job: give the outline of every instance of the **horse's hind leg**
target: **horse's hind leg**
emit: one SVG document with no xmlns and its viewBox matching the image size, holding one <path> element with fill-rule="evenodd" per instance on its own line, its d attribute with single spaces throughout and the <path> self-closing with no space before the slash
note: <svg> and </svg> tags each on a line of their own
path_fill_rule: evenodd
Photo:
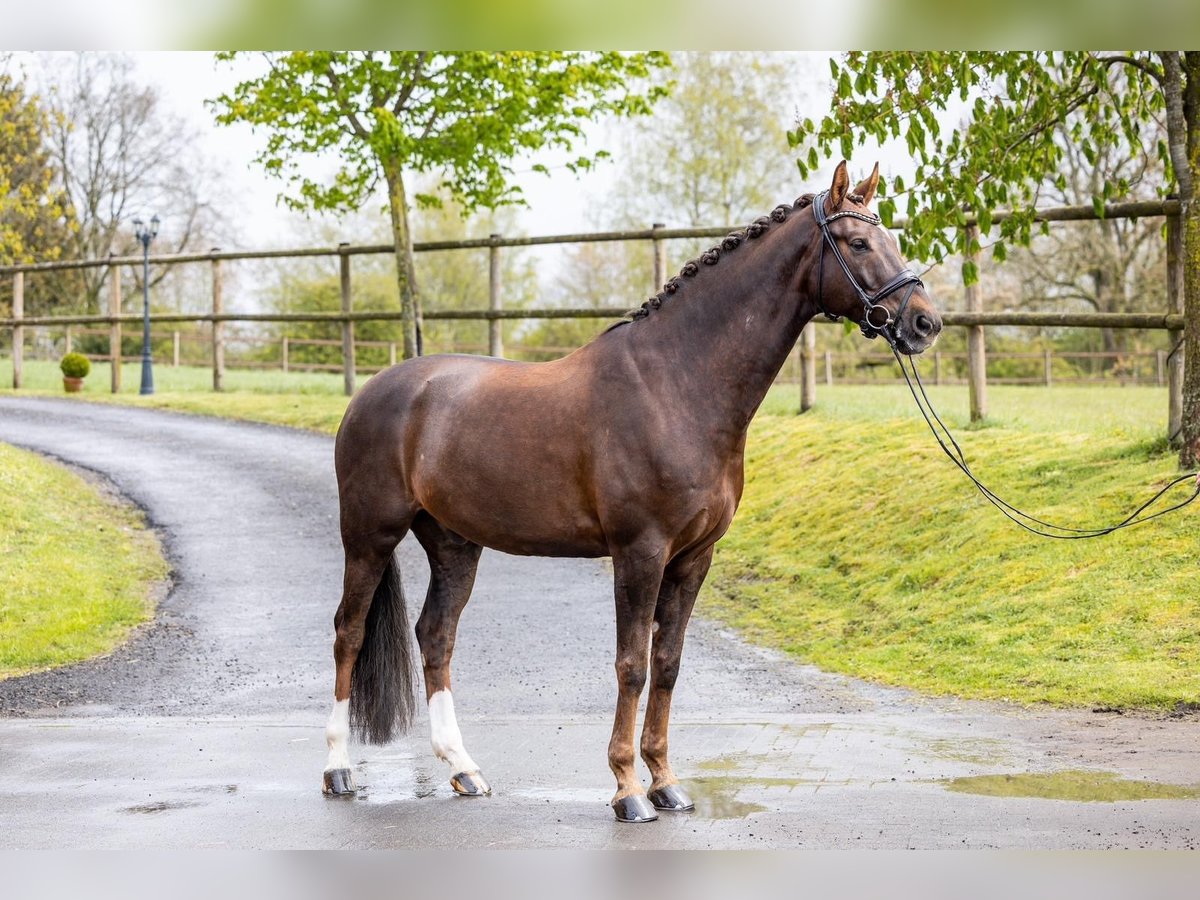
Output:
<svg viewBox="0 0 1200 900">
<path fill-rule="evenodd" d="M 398 724 L 403 727 L 411 718 L 413 697 L 410 676 L 409 633 L 403 595 L 393 552 L 407 530 L 407 522 L 397 522 L 394 527 L 380 528 L 367 534 L 343 532 L 345 559 L 343 595 L 334 618 L 335 691 L 333 708 L 326 727 L 328 754 L 322 786 L 327 795 L 353 795 L 355 790 L 348 751 L 352 702 L 355 706 L 356 723 L 364 736 L 377 743 L 389 741 Z"/>
<path fill-rule="evenodd" d="M 427 553 L 431 571 L 429 589 L 416 629 L 422 656 L 424 678 L 429 709 L 432 748 L 435 755 L 450 766 L 452 788 L 460 795 L 477 796 L 489 794 L 491 789 L 465 748 L 456 719 L 451 688 L 450 668 L 459 617 L 470 596 L 482 548 L 447 529 L 426 513 L 420 513 L 411 527 Z"/>
<path fill-rule="evenodd" d="M 651 683 L 641 742 L 641 754 L 651 773 L 653 780 L 648 796 L 652 804 L 659 810 L 686 811 L 694 808 L 691 799 L 680 785 L 668 760 L 668 734 L 671 700 L 680 665 L 686 627 L 698 593 L 711 563 L 712 546 L 700 554 L 668 567 L 656 606 L 651 671 Z"/>
</svg>

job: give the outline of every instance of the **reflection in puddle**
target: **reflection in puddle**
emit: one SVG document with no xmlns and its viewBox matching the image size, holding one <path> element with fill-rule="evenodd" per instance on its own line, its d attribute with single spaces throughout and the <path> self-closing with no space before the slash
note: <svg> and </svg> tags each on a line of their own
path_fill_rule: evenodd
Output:
<svg viewBox="0 0 1200 900">
<path fill-rule="evenodd" d="M 1116 802 L 1140 800 L 1189 799 L 1200 799 L 1200 786 L 1173 785 L 1148 781 L 1124 779 L 1115 772 L 1072 770 L 1053 773 L 1024 773 L 1012 775 L 986 775 L 949 779 L 942 782 L 951 791 L 996 797 L 1012 797 L 1095 802 Z"/>
<path fill-rule="evenodd" d="M 968 739 L 948 738 L 939 738 L 924 741 L 924 755 L 929 755 L 936 759 L 969 763 L 980 766 L 989 765 L 1007 765 L 1012 757 L 1003 741 L 995 739 L 979 738 Z"/>
<path fill-rule="evenodd" d="M 192 808 L 203 806 L 200 802 L 188 801 L 158 801 L 126 807 L 121 811 L 136 814 L 155 814 L 172 810 Z"/>
<path fill-rule="evenodd" d="M 760 804 L 738 800 L 737 795 L 740 788 L 746 785 L 746 780 L 720 777 L 702 777 L 684 781 L 684 787 L 691 795 L 696 807 L 696 816 L 717 819 L 730 819 L 743 818 L 756 813 L 766 811 L 767 807 Z"/>
</svg>

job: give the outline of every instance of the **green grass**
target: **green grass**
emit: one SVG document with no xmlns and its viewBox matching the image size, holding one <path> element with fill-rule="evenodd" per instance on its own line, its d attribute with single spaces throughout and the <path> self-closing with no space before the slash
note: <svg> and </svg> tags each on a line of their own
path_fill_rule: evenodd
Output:
<svg viewBox="0 0 1200 900">
<path fill-rule="evenodd" d="M 146 529 L 138 513 L 108 497 L 69 470 L 28 452 L 0 444 L 0 678 L 67 664 L 110 651 L 153 614 L 152 589 L 169 571 L 154 534 Z"/>
<path fill-rule="evenodd" d="M 1031 536 L 1005 520 L 940 453 L 921 421 L 894 388 L 835 388 L 824 392 L 825 402 L 807 416 L 764 415 L 754 422 L 749 442 L 747 487 L 737 520 L 720 546 L 701 608 L 763 642 L 824 668 L 931 693 L 1032 702 L 1164 709 L 1200 702 L 1200 593 L 1195 590 L 1200 507 L 1094 541 L 1051 541 Z M 1166 396 L 1151 389 L 1012 389 L 992 391 L 997 417 L 987 428 L 965 429 L 962 389 L 939 391 L 934 401 L 945 407 L 976 474 L 1010 502 L 1052 521 L 1085 525 L 1113 522 L 1179 471 L 1161 439 Z"/>
<path fill-rule="evenodd" d="M 1165 709 L 1200 703 L 1200 595 L 1195 586 L 1200 507 L 1098 540 L 1069 542 L 1042 540 L 1019 530 L 985 502 L 937 448 L 902 385 L 819 387 L 817 409 L 797 417 L 798 389 L 789 385 L 772 390 L 751 430 L 745 498 L 733 526 L 721 545 L 700 608 L 759 641 L 830 670 L 938 694 L 1072 705 Z M 1178 471 L 1161 438 L 1166 418 L 1166 391 L 1148 387 L 993 387 L 989 391 L 992 415 L 985 427 L 968 427 L 964 387 L 931 388 L 933 401 L 957 435 L 977 474 L 1009 501 L 1051 520 L 1086 525 L 1117 520 Z M 88 380 L 88 399 L 152 405 L 335 432 L 344 407 L 340 376 L 230 372 L 231 393 L 212 395 L 208 370 L 156 369 L 161 392 L 149 398 L 107 395 L 107 372 L 101 364 Z M 58 394 L 57 375 L 47 363 L 45 376 L 30 366 L 29 383 Z M 137 366 L 129 366 L 123 384 L 136 392 Z"/>
</svg>

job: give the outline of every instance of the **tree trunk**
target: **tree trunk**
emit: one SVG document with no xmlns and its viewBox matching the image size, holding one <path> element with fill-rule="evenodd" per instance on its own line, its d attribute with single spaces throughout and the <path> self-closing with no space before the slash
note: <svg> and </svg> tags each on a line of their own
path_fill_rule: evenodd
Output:
<svg viewBox="0 0 1200 900">
<path fill-rule="evenodd" d="M 417 332 L 419 309 L 415 272 L 412 237 L 408 219 L 407 200 L 401 167 L 395 163 L 385 162 L 383 167 L 388 188 L 389 205 L 395 251 L 397 279 L 401 306 L 401 318 L 403 346 L 402 355 L 404 360 L 419 356 Z"/>
<path fill-rule="evenodd" d="M 1184 372 L 1182 406 L 1182 438 L 1181 463 L 1190 468 L 1200 464 L 1200 206 L 1195 195 L 1196 182 L 1200 175 L 1200 52 L 1188 51 L 1185 55 L 1184 109 L 1187 131 L 1186 143 L 1188 160 L 1187 194 L 1181 197 L 1184 238 Z"/>
<path fill-rule="evenodd" d="M 1184 372 L 1182 391 L 1182 433 L 1181 464 L 1189 469 L 1200 465 L 1200 206 L 1194 197 L 1183 203 L 1184 257 L 1184 307 L 1185 319 L 1183 348 Z M 1200 173 L 1200 140 L 1194 140 L 1190 155 L 1194 173 Z M 1191 129 L 1197 129 L 1197 124 L 1192 124 Z M 1200 79 L 1200 70 L 1195 75 Z"/>
<path fill-rule="evenodd" d="M 1184 370 L 1182 393 L 1182 426 L 1180 460 L 1184 467 L 1193 468 L 1200 464 L 1200 208 L 1196 204 L 1195 187 L 1200 174 L 1200 52 L 1163 51 L 1160 55 L 1164 64 L 1164 91 L 1166 99 L 1169 153 L 1174 167 L 1181 200 L 1181 227 L 1183 231 L 1184 306 L 1185 323 L 1183 344 Z"/>
</svg>

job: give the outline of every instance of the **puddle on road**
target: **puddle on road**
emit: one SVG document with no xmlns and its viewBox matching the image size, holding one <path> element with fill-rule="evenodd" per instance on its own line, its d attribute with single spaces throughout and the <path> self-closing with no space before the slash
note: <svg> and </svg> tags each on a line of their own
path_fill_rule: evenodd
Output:
<svg viewBox="0 0 1200 900">
<path fill-rule="evenodd" d="M 174 810 L 200 807 L 202 803 L 191 801 L 157 801 L 123 808 L 122 812 L 137 814 L 155 814 Z"/>
<path fill-rule="evenodd" d="M 939 760 L 943 760 L 970 763 L 979 766 L 1007 764 L 1011 759 L 1011 755 L 1003 742 L 995 739 L 979 738 L 964 739 L 960 738 L 939 738 L 925 741 L 922 755 L 927 755 Z"/>
<path fill-rule="evenodd" d="M 695 816 L 716 819 L 731 819 L 744 818 L 752 814 L 766 811 L 767 807 L 757 803 L 741 801 L 737 797 L 738 791 L 747 783 L 746 779 L 718 777 L 703 777 L 684 780 L 683 786 L 690 794 L 696 806 Z"/>
<path fill-rule="evenodd" d="M 1115 772 L 1101 771 L 1070 770 L 1053 773 L 1024 773 L 1012 775 L 986 775 L 948 779 L 941 781 L 949 791 L 995 797 L 1028 798 L 1078 801 L 1083 802 L 1119 802 L 1141 800 L 1183 799 L 1200 799 L 1200 785 L 1177 785 L 1123 778 Z"/>
</svg>

